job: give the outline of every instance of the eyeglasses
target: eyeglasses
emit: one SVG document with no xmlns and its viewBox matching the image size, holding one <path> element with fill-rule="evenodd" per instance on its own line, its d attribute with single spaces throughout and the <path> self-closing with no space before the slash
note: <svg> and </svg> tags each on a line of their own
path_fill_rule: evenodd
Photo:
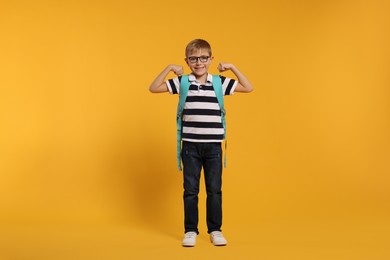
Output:
<svg viewBox="0 0 390 260">
<path fill-rule="evenodd" d="M 198 57 L 194 56 L 190 56 L 189 58 L 188 56 L 188 61 L 191 63 L 195 63 L 199 60 L 202 64 L 203 63 L 207 62 L 210 57 L 208 56 L 200 56 Z"/>
</svg>

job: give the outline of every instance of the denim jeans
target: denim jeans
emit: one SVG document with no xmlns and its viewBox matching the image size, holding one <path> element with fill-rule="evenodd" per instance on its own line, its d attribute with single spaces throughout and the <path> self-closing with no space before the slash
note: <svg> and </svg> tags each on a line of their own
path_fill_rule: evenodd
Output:
<svg viewBox="0 0 390 260">
<path fill-rule="evenodd" d="M 184 193 L 183 197 L 184 201 L 184 216 L 185 232 L 193 231 L 198 233 L 198 197 L 201 172 L 203 167 L 207 197 L 206 204 L 206 214 L 208 233 L 215 231 L 221 231 L 222 219 L 222 152 L 221 143 L 200 143 L 183 141 L 181 156 L 182 154 L 184 182 Z"/>
</svg>

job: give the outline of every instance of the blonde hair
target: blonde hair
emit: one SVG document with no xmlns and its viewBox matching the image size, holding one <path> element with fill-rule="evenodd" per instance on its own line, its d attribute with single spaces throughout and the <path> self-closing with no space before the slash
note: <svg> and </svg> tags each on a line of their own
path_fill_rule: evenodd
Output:
<svg viewBox="0 0 390 260">
<path fill-rule="evenodd" d="M 188 43 L 187 47 L 186 45 L 185 54 L 186 58 L 189 52 L 190 54 L 193 50 L 197 50 L 204 49 L 208 51 L 210 56 L 212 56 L 212 52 L 210 44 L 205 40 L 201 39 L 195 39 Z"/>
</svg>

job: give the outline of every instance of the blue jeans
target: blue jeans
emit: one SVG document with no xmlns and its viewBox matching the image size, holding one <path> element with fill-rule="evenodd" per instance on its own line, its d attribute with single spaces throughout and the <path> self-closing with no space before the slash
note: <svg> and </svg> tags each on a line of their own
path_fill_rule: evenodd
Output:
<svg viewBox="0 0 390 260">
<path fill-rule="evenodd" d="M 204 171 L 205 185 L 207 194 L 206 207 L 206 213 L 208 233 L 215 231 L 221 231 L 222 219 L 222 152 L 221 143 L 200 143 L 183 141 L 181 156 L 182 154 L 184 182 L 184 193 L 183 197 L 184 201 L 184 216 L 185 232 L 193 231 L 198 233 L 198 200 L 199 186 L 202 167 Z"/>
</svg>

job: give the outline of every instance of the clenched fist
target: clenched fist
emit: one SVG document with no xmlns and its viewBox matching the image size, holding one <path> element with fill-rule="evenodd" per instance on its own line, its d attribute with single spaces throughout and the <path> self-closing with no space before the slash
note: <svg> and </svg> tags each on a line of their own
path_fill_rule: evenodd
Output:
<svg viewBox="0 0 390 260">
<path fill-rule="evenodd" d="M 218 70 L 221 72 L 223 72 L 227 70 L 231 70 L 234 66 L 233 64 L 222 62 L 220 62 L 218 66 Z"/>
<path fill-rule="evenodd" d="M 179 65 L 172 65 L 174 64 L 170 65 L 171 69 L 172 73 L 173 72 L 178 76 L 182 75 L 184 72 L 183 67 Z"/>
</svg>

